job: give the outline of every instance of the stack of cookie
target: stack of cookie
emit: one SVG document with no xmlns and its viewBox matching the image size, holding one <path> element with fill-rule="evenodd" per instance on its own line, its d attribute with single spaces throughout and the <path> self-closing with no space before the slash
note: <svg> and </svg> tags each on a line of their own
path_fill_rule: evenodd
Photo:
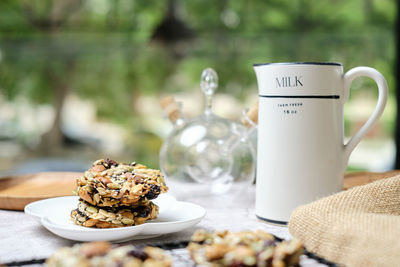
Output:
<svg viewBox="0 0 400 267">
<path fill-rule="evenodd" d="M 149 220 L 157 218 L 158 214 L 158 206 L 150 201 L 157 198 L 160 193 L 166 192 L 168 188 L 165 184 L 164 178 L 160 171 L 146 168 L 146 166 L 135 163 L 127 164 L 121 163 L 121 164 L 109 159 L 101 159 L 94 162 L 92 167 L 81 177 L 76 180 L 77 184 L 77 193 L 80 198 L 77 209 L 74 209 L 71 213 L 71 217 L 74 223 L 80 225 L 88 227 L 107 228 L 121 227 L 141 224 Z"/>
</svg>

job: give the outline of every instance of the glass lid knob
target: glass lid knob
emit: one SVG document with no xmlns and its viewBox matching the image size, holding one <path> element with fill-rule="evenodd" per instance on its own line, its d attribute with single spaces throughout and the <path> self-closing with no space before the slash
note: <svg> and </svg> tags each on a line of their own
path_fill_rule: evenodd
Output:
<svg viewBox="0 0 400 267">
<path fill-rule="evenodd" d="M 213 95 L 215 91 L 218 86 L 218 76 L 216 72 L 211 68 L 206 68 L 208 69 L 203 70 L 201 77 L 201 82 L 200 84 L 201 88 L 205 95 L 209 96 Z"/>
</svg>

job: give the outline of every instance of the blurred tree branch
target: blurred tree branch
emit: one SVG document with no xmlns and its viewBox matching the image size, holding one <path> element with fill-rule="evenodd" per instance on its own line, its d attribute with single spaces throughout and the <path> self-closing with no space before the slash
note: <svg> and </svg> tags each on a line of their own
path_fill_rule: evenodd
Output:
<svg viewBox="0 0 400 267">
<path fill-rule="evenodd" d="M 52 126 L 48 132 L 43 135 L 38 149 L 42 151 L 50 151 L 59 149 L 63 144 L 64 136 L 61 127 L 61 115 L 65 100 L 70 90 L 69 82 L 74 74 L 76 57 L 70 56 L 64 59 L 53 58 L 51 54 L 48 53 L 46 63 L 44 66 L 44 73 L 53 92 L 53 104 L 55 112 L 55 116 Z M 82 0 L 51 0 L 46 8 L 44 16 L 35 10 L 35 5 L 38 2 L 30 1 L 25 1 L 22 7 L 27 21 L 36 29 L 45 34 L 49 35 L 48 45 L 50 49 L 55 49 L 53 34 L 59 31 L 71 15 L 78 11 L 81 8 Z M 61 71 L 54 67 L 54 60 L 56 64 L 61 65 Z"/>
<path fill-rule="evenodd" d="M 35 9 L 35 5 L 39 2 L 33 1 L 24 1 L 22 8 L 24 12 L 25 16 L 27 20 L 34 28 L 43 32 L 53 32 L 58 30 L 66 23 L 70 16 L 76 12 L 81 8 L 82 4 L 82 0 L 54 0 L 50 1 L 47 1 L 48 3 L 45 14 L 38 14 Z"/>
</svg>

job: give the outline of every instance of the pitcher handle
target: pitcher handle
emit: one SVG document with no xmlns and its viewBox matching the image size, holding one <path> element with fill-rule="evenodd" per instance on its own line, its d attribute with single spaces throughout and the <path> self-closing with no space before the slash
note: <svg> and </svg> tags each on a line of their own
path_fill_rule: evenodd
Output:
<svg viewBox="0 0 400 267">
<path fill-rule="evenodd" d="M 367 121 L 353 137 L 344 146 L 344 165 L 346 169 L 350 155 L 354 149 L 361 140 L 373 126 L 381 116 L 384 110 L 387 101 L 388 93 L 388 86 L 386 81 L 381 73 L 374 69 L 369 67 L 357 67 L 348 71 L 344 76 L 344 102 L 348 102 L 350 87 L 353 80 L 359 77 L 364 76 L 372 78 L 376 83 L 378 87 L 379 94 L 377 104 L 374 111 Z"/>
</svg>

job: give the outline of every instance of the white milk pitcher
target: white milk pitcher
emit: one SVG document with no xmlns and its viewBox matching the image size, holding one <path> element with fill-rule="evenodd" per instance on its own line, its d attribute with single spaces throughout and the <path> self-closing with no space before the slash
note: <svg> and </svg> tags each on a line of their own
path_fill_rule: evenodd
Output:
<svg viewBox="0 0 400 267">
<path fill-rule="evenodd" d="M 343 189 L 343 178 L 351 152 L 381 116 L 387 101 L 388 87 L 384 78 L 377 70 L 367 67 L 356 67 L 344 74 L 342 64 L 336 63 L 297 62 L 288 63 L 255 64 L 254 69 L 256 73 L 259 91 L 258 144 L 256 195 L 256 214 L 259 218 L 273 223 L 284 224 L 288 221 L 291 213 L 297 206 L 311 202 L 317 199 L 339 191 Z M 344 145 L 344 122 L 343 111 L 344 103 L 348 100 L 350 86 L 353 80 L 361 75 L 374 79 L 378 87 L 379 94 L 377 106 L 365 125 Z"/>
</svg>

